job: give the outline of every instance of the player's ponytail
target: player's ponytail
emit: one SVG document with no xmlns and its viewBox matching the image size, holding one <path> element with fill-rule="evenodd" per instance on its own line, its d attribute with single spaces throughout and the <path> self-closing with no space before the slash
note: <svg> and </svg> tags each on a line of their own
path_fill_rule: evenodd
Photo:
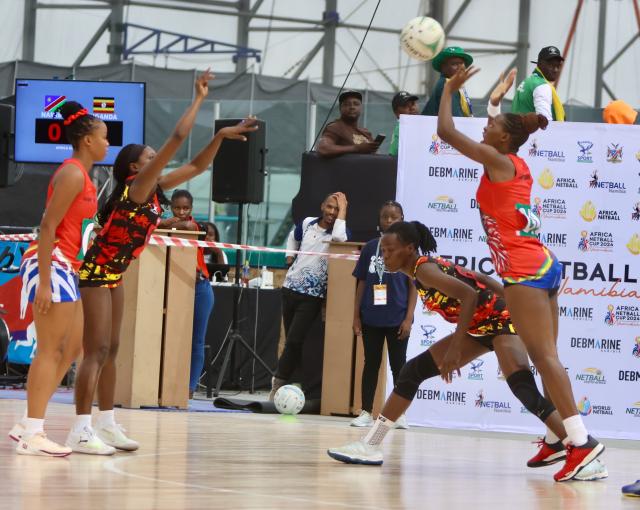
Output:
<svg viewBox="0 0 640 510">
<path fill-rule="evenodd" d="M 504 128 L 511 136 L 511 143 L 510 152 L 517 153 L 519 149 L 528 139 L 529 135 L 540 129 L 546 129 L 549 120 L 544 116 L 540 114 L 532 113 L 523 114 L 505 113 L 503 116 Z"/>
<path fill-rule="evenodd" d="M 414 246 L 417 251 L 424 254 L 437 252 L 437 243 L 429 228 L 417 221 L 407 222 L 402 221 L 394 223 L 387 229 L 386 234 L 395 234 L 401 243 L 405 245 L 410 244 Z"/>
</svg>

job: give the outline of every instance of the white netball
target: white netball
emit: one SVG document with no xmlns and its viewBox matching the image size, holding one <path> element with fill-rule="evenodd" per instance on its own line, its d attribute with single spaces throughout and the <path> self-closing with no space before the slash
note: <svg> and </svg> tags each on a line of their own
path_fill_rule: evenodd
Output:
<svg viewBox="0 0 640 510">
<path fill-rule="evenodd" d="M 428 61 L 434 58 L 443 48 L 445 44 L 445 34 L 443 29 L 439 22 L 429 17 L 424 16 L 417 17 L 409 21 L 402 30 L 400 38 L 401 44 L 405 52 L 415 59 L 422 61 Z"/>
<path fill-rule="evenodd" d="M 274 397 L 274 403 L 277 410 L 280 414 L 293 415 L 298 414 L 304 406 L 305 402 L 305 398 L 304 394 L 300 388 L 294 385 L 285 385 L 278 389 Z"/>
</svg>

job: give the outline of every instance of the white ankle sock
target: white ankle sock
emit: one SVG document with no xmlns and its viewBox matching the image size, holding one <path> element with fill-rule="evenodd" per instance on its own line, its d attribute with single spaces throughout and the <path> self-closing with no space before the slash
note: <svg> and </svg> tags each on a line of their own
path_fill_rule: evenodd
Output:
<svg viewBox="0 0 640 510">
<path fill-rule="evenodd" d="M 553 444 L 557 443 L 560 439 L 551 429 L 547 427 L 546 433 L 545 436 L 545 441 L 549 444 Z"/>
<path fill-rule="evenodd" d="M 374 446 L 380 445 L 383 441 L 388 431 L 394 427 L 395 422 L 389 420 L 380 414 L 372 427 L 362 440 L 365 443 Z"/>
<path fill-rule="evenodd" d="M 77 415 L 75 424 L 74 422 L 73 431 L 76 432 L 80 432 L 86 427 L 91 428 L 91 413 L 86 415 Z"/>
<path fill-rule="evenodd" d="M 34 435 L 40 433 L 44 432 L 44 419 L 32 418 L 26 417 L 25 429 L 23 437 L 29 437 Z"/>
<path fill-rule="evenodd" d="M 588 434 L 580 415 L 575 415 L 563 420 L 563 422 L 569 442 L 575 446 L 580 446 L 584 444 L 588 441 Z"/>
<path fill-rule="evenodd" d="M 114 413 L 113 409 L 109 410 L 103 411 L 98 411 L 97 423 L 98 428 L 108 428 L 113 427 L 116 425 Z"/>
<path fill-rule="evenodd" d="M 28 416 L 28 412 L 26 407 L 25 405 L 25 409 L 24 413 L 19 422 L 20 424 L 21 425 L 26 428 Z"/>
</svg>

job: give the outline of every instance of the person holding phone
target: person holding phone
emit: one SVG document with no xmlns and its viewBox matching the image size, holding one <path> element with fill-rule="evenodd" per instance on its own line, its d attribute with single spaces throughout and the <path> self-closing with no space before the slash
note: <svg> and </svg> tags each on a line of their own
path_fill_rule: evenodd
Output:
<svg viewBox="0 0 640 510">
<path fill-rule="evenodd" d="M 362 112 L 362 94 L 354 90 L 348 90 L 341 93 L 339 97 L 340 117 L 326 126 L 318 143 L 317 152 L 324 157 L 334 157 L 349 153 L 368 154 L 376 153 L 384 139 L 384 135 L 380 135 L 374 140 L 372 134 L 366 128 L 358 126 L 358 122 Z"/>
</svg>

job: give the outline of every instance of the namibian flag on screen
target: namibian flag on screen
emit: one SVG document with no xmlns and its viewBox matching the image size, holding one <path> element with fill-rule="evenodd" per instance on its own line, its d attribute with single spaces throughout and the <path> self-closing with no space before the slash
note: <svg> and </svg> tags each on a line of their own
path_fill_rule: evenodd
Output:
<svg viewBox="0 0 640 510">
<path fill-rule="evenodd" d="M 93 97 L 93 113 L 114 113 L 115 109 L 115 99 L 112 97 Z"/>
<path fill-rule="evenodd" d="M 45 101 L 44 108 L 45 112 L 56 112 L 67 100 L 66 96 L 62 95 L 61 96 L 57 95 L 45 95 Z"/>
</svg>

